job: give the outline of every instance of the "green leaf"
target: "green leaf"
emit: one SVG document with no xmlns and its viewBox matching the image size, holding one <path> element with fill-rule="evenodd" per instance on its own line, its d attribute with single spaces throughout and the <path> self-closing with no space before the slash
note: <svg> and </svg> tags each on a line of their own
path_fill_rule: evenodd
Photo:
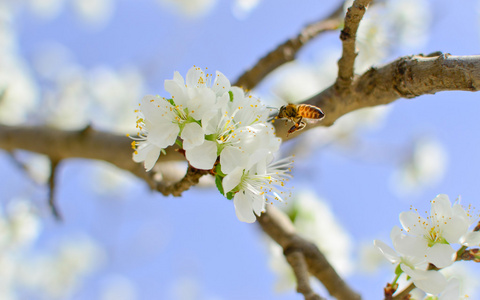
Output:
<svg viewBox="0 0 480 300">
<path fill-rule="evenodd" d="M 234 99 L 233 92 L 231 91 L 228 92 L 230 97 L 230 102 L 233 102 L 233 97 Z"/>
<path fill-rule="evenodd" d="M 228 200 L 232 200 L 234 198 L 235 192 L 231 191 L 232 192 L 228 192 L 226 195 L 226 197 Z"/>
<path fill-rule="evenodd" d="M 219 162 L 216 166 L 215 170 L 216 174 L 222 177 L 222 178 L 226 176 L 226 174 L 224 174 L 221 170 L 221 165 Z"/>
<path fill-rule="evenodd" d="M 222 195 L 224 195 L 224 191 L 223 187 L 222 182 L 223 177 L 222 177 L 217 174 L 215 177 L 215 183 L 218 190 Z"/>
<path fill-rule="evenodd" d="M 400 275 L 404 272 L 403 271 L 400 266 L 400 265 L 399 263 L 395 269 L 395 275 L 399 276 Z"/>
</svg>

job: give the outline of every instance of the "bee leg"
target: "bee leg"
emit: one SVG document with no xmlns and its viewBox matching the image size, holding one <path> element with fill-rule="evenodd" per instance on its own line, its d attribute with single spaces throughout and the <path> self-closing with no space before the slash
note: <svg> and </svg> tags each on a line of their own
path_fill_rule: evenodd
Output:
<svg viewBox="0 0 480 300">
<path fill-rule="evenodd" d="M 305 128 L 306 124 L 304 121 L 302 121 L 296 124 L 297 126 L 297 130 L 303 130 L 301 129 Z"/>
<path fill-rule="evenodd" d="M 296 131 L 297 131 L 297 129 L 296 124 L 290 128 L 287 133 L 287 138 L 288 136 L 288 135 Z"/>
</svg>

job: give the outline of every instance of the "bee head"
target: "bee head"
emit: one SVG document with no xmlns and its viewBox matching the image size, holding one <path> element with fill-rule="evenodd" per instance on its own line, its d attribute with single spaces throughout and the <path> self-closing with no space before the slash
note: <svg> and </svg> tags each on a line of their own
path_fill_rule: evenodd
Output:
<svg viewBox="0 0 480 300">
<path fill-rule="evenodd" d="M 284 105 L 280 107 L 279 110 L 278 114 L 275 119 L 280 119 L 285 117 L 286 116 L 285 112 L 286 114 L 286 109 L 287 105 Z"/>
</svg>

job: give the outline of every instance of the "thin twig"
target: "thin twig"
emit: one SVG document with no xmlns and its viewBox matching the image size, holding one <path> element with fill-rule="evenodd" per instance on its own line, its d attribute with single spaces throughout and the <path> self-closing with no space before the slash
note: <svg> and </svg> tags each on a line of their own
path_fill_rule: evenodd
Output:
<svg viewBox="0 0 480 300">
<path fill-rule="evenodd" d="M 392 298 L 392 300 L 403 300 L 408 299 L 408 296 L 412 290 L 416 288 L 415 284 L 411 283 L 406 288 Z"/>
<path fill-rule="evenodd" d="M 292 251 L 300 251 L 304 257 L 308 267 L 308 271 L 321 282 L 332 296 L 340 300 L 356 300 L 361 299 L 359 295 L 351 289 L 345 281 L 341 278 L 315 244 L 314 244 L 297 234 L 292 223 L 286 215 L 273 206 L 269 206 L 266 212 L 257 218 L 258 222 L 262 229 L 267 234 L 284 249 L 284 253 L 288 254 Z"/>
<path fill-rule="evenodd" d="M 293 269 L 297 282 L 297 292 L 304 295 L 305 300 L 320 300 L 324 299 L 315 293 L 312 289 L 310 285 L 310 276 L 308 272 L 308 267 L 303 254 L 301 251 L 291 251 L 288 253 L 284 253 L 287 261 Z"/>
<path fill-rule="evenodd" d="M 341 0 L 341 5 L 327 17 L 323 18 L 317 22 L 310 24 L 303 28 L 301 32 L 294 38 L 292 38 L 283 43 L 260 59 L 253 67 L 240 76 L 236 82 L 233 85 L 242 87 L 247 90 L 251 90 L 269 74 L 278 67 L 286 63 L 294 60 L 297 53 L 304 45 L 320 34 L 324 32 L 338 29 L 342 24 L 343 2 Z"/>
<path fill-rule="evenodd" d="M 184 177 L 179 181 L 173 184 L 169 185 L 165 185 L 161 183 L 161 182 L 157 184 L 156 189 L 160 192 L 165 196 L 170 195 L 177 197 L 181 196 L 183 192 L 187 190 L 194 185 L 198 184 L 200 178 L 205 175 L 210 173 L 210 170 L 203 170 L 197 169 L 189 165 L 186 173 Z"/>
<path fill-rule="evenodd" d="M 372 0 L 355 0 L 351 7 L 349 7 L 345 17 L 344 28 L 341 32 L 340 37 L 342 41 L 342 56 L 338 62 L 338 76 L 335 85 L 336 91 L 342 92 L 350 87 L 354 76 L 354 63 L 357 55 L 356 50 L 356 36 L 359 25 L 362 19 L 367 7 Z"/>
<path fill-rule="evenodd" d="M 51 171 L 48 183 L 49 187 L 49 199 L 48 203 L 51 211 L 53 215 L 57 221 L 61 221 L 62 217 L 57 206 L 55 195 L 55 187 L 56 177 L 59 161 L 53 160 L 51 160 Z"/>
</svg>

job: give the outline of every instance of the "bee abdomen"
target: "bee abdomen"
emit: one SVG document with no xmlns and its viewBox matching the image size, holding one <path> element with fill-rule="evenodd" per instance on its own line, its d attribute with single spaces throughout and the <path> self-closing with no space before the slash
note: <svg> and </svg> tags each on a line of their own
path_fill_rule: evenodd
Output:
<svg viewBox="0 0 480 300">
<path fill-rule="evenodd" d="M 304 117 L 304 118 L 315 119 L 320 119 L 324 117 L 324 115 L 323 111 L 319 108 L 315 106 L 307 104 L 303 104 L 298 106 L 298 114 Z"/>
</svg>

